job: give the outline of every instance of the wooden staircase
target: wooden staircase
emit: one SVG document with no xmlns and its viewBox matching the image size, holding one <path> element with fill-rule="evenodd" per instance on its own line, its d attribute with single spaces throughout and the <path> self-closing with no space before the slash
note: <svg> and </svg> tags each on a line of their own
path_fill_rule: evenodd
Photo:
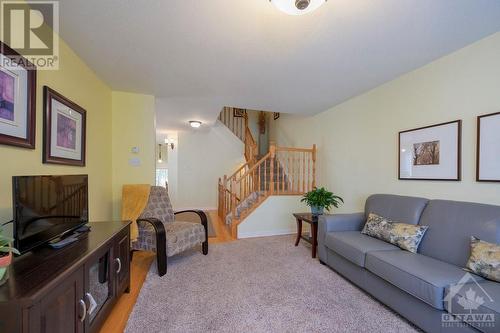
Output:
<svg viewBox="0 0 500 333">
<path fill-rule="evenodd" d="M 225 107 L 219 116 L 219 120 L 229 128 L 245 145 L 245 155 L 246 163 L 240 167 L 230 176 L 225 175 L 219 179 L 218 190 L 218 216 L 231 227 L 232 237 L 237 238 L 237 228 L 240 223 L 263 202 L 271 195 L 301 195 L 315 188 L 316 166 L 316 146 L 308 148 L 281 147 L 271 143 L 267 154 L 259 158 L 257 154 L 257 145 L 248 126 L 248 117 L 244 111 L 238 108 L 236 114 L 241 116 L 235 116 L 235 109 Z"/>
</svg>

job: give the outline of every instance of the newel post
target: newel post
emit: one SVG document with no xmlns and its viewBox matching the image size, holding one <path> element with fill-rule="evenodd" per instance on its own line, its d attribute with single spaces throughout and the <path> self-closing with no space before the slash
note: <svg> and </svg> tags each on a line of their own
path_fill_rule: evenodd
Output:
<svg viewBox="0 0 500 333">
<path fill-rule="evenodd" d="M 313 164 L 312 171 L 312 187 L 315 188 L 316 186 L 316 154 L 317 150 L 316 148 L 316 144 L 313 144 L 312 153 L 312 160 Z"/>
<path fill-rule="evenodd" d="M 275 188 L 274 175 L 275 171 L 274 169 L 275 163 L 276 149 L 276 145 L 274 142 L 270 142 L 269 153 L 270 151 L 270 183 L 269 181 L 270 192 L 271 196 L 274 192 Z"/>
</svg>

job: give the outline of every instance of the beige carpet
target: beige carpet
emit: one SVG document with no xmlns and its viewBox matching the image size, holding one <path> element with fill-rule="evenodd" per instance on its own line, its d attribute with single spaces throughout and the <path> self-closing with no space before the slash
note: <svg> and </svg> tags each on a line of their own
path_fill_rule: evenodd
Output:
<svg viewBox="0 0 500 333">
<path fill-rule="evenodd" d="M 210 245 L 208 257 L 194 251 L 169 259 L 168 272 L 163 278 L 156 275 L 156 266 L 152 265 L 127 325 L 126 332 L 307 332 L 417 332 L 406 321 L 329 269 L 310 257 L 310 248 L 305 245 L 293 246 L 293 236 L 281 236 L 241 240 L 229 243 Z"/>
</svg>

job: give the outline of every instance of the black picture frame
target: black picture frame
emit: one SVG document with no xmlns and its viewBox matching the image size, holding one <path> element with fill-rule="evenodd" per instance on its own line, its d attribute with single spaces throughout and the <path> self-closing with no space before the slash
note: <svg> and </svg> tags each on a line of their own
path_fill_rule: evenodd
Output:
<svg viewBox="0 0 500 333">
<path fill-rule="evenodd" d="M 489 118 L 496 117 L 500 117 L 500 112 L 493 113 L 482 115 L 477 117 L 477 135 L 476 158 L 476 182 L 500 182 L 500 176 L 497 178 L 483 178 L 481 174 L 481 154 L 482 156 L 481 147 L 481 143 L 483 139 L 481 131 L 481 125 L 482 121 L 486 121 Z M 491 156 L 494 158 L 500 159 L 500 155 L 496 154 L 497 155 Z M 499 130 L 500 132 L 500 127 Z"/>
<path fill-rule="evenodd" d="M 31 149 L 35 149 L 36 127 L 36 85 L 37 71 L 34 65 L 6 44 L 0 41 L 0 54 L 12 60 L 13 63 L 23 68 L 27 71 L 26 88 L 26 119 L 25 138 L 9 135 L 4 133 L 0 133 L 0 144 L 14 146 Z"/>
<path fill-rule="evenodd" d="M 446 122 L 428 126 L 421 127 L 413 129 L 401 131 L 399 132 L 398 149 L 398 180 L 407 180 L 430 181 L 461 181 L 462 177 L 462 120 L 456 120 L 454 121 Z M 450 125 L 457 123 L 457 146 L 456 177 L 454 178 L 434 178 L 430 177 L 422 178 L 403 177 L 401 170 L 401 154 L 402 150 L 401 143 L 401 138 L 403 134 L 418 131 L 429 129 L 442 126 Z"/>
<path fill-rule="evenodd" d="M 43 138 L 43 163 L 76 166 L 85 166 L 86 162 L 86 111 L 78 105 L 54 90 L 44 85 L 44 116 L 43 129 L 44 133 Z M 52 133 L 52 100 L 54 99 L 81 115 L 81 120 L 80 157 L 79 159 L 66 158 L 55 156 L 51 150 L 52 144 L 52 140 L 54 140 L 54 133 Z"/>
</svg>

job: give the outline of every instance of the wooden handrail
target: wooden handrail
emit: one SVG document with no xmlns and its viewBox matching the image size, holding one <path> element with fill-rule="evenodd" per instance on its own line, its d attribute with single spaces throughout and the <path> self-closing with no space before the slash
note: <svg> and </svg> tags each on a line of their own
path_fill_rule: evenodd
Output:
<svg viewBox="0 0 500 333">
<path fill-rule="evenodd" d="M 257 169 L 260 165 L 264 163 L 271 154 L 269 153 L 263 157 L 243 174 L 240 178 L 236 180 L 236 183 L 240 183 L 242 179 L 249 175 L 249 174 Z"/>
<path fill-rule="evenodd" d="M 306 148 L 302 148 L 288 147 L 281 147 L 277 146 L 276 149 L 276 151 L 282 151 L 299 152 L 313 152 L 314 150 L 314 148 L 310 149 Z"/>
<path fill-rule="evenodd" d="M 254 162 L 255 157 L 257 154 L 257 145 L 250 130 L 248 126 L 248 116 L 246 116 L 247 122 L 247 126 L 245 132 L 245 142 L 244 140 L 245 146 L 245 157 L 247 161 L 251 164 Z"/>
<path fill-rule="evenodd" d="M 228 177 L 228 180 L 232 180 L 231 179 L 236 177 L 238 173 L 239 173 L 245 168 L 249 166 L 249 163 L 247 162 L 245 163 L 238 168 L 232 175 Z"/>
</svg>

